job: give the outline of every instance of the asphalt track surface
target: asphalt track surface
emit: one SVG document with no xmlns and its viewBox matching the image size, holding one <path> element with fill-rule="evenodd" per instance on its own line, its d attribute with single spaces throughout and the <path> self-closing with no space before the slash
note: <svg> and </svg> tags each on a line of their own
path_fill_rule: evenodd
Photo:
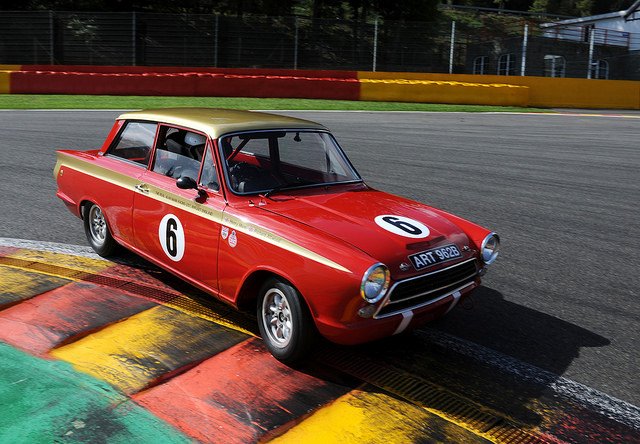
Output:
<svg viewBox="0 0 640 444">
<path fill-rule="evenodd" d="M 331 128 L 363 177 L 376 188 L 425 202 L 494 229 L 502 238 L 502 255 L 484 279 L 484 288 L 477 292 L 471 309 L 458 308 L 434 328 L 599 390 L 632 404 L 640 406 L 640 388 L 638 375 L 640 309 L 638 299 L 640 255 L 640 178 L 639 122 L 637 118 L 599 116 L 446 113 L 286 112 L 290 115 L 316 120 Z M 119 111 L 4 111 L 0 113 L 0 196 L 0 237 L 87 245 L 81 225 L 56 198 L 52 172 L 56 149 L 92 149 L 100 146 Z"/>
</svg>

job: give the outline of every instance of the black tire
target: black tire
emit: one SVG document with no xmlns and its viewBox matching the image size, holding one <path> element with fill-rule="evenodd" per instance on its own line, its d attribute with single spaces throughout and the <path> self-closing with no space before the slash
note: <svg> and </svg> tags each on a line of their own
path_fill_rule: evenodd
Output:
<svg viewBox="0 0 640 444">
<path fill-rule="evenodd" d="M 107 257 L 113 254 L 116 250 L 118 245 L 111 235 L 110 230 L 107 224 L 106 219 L 100 207 L 93 203 L 86 203 L 83 208 L 83 217 L 85 234 L 90 245 L 97 254 L 103 257 Z"/>
<path fill-rule="evenodd" d="M 287 282 L 277 278 L 273 278 L 264 283 L 260 291 L 257 306 L 257 314 L 260 333 L 268 349 L 274 357 L 285 364 L 292 365 L 300 362 L 311 353 L 318 338 L 318 334 L 308 308 L 299 292 Z"/>
</svg>

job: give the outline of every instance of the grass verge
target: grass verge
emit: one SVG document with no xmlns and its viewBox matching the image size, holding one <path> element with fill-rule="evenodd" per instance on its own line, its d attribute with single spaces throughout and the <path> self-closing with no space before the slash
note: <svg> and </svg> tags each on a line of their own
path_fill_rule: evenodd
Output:
<svg viewBox="0 0 640 444">
<path fill-rule="evenodd" d="M 91 95 L 46 95 L 0 94 L 0 109 L 135 109 L 194 106 L 240 109 L 297 110 L 351 110 L 374 111 L 420 111 L 443 112 L 549 112 L 548 110 L 533 108 L 471 105 L 458 105 L 396 102 L 381 102 L 334 100 L 292 99 L 211 97 L 127 96 Z"/>
</svg>

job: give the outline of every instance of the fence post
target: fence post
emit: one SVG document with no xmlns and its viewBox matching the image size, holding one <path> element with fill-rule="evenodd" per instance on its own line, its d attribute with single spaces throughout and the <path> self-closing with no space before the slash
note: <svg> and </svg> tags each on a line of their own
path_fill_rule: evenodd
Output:
<svg viewBox="0 0 640 444">
<path fill-rule="evenodd" d="M 54 12 L 50 10 L 49 11 L 49 21 L 50 43 L 50 49 L 49 47 L 50 55 L 50 65 L 53 65 L 55 62 L 54 52 L 55 48 L 54 22 Z"/>
<path fill-rule="evenodd" d="M 136 13 L 134 10 L 132 13 L 132 65 L 136 67 L 137 53 L 136 47 L 137 39 L 137 32 Z"/>
<path fill-rule="evenodd" d="M 294 28 L 295 28 L 294 39 L 294 67 L 293 65 L 294 70 L 298 70 L 298 56 L 299 34 L 299 26 L 298 17 L 295 17 Z"/>
<path fill-rule="evenodd" d="M 594 48 L 594 40 L 595 28 L 587 28 L 590 30 L 589 39 L 589 49 L 588 64 L 588 68 L 587 79 L 591 79 L 592 77 L 593 56 Z"/>
<path fill-rule="evenodd" d="M 219 14 L 215 14 L 214 25 L 214 67 L 218 68 L 218 46 L 219 24 Z"/>
<path fill-rule="evenodd" d="M 455 45 L 456 23 L 455 21 L 452 21 L 451 26 L 451 40 L 450 45 L 449 66 L 449 74 L 453 74 L 453 65 L 454 57 Z"/>
<path fill-rule="evenodd" d="M 522 49 L 521 71 L 521 76 L 525 76 L 526 74 L 526 60 L 527 56 L 528 36 L 528 24 L 524 24 L 524 33 Z"/>
<path fill-rule="evenodd" d="M 377 57 L 378 35 L 378 18 L 376 18 L 374 24 L 374 30 L 373 51 L 372 71 L 375 72 L 377 67 Z"/>
</svg>

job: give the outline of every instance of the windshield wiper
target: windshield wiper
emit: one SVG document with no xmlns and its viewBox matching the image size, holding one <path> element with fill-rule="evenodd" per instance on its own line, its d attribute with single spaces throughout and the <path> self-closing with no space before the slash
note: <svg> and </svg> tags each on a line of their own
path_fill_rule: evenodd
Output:
<svg viewBox="0 0 640 444">
<path fill-rule="evenodd" d="M 310 188 L 313 187 L 328 187 L 336 185 L 345 185 L 357 183 L 365 183 L 362 179 L 352 181 L 344 182 L 330 182 L 318 183 L 310 182 L 290 183 L 278 185 L 274 187 L 265 193 L 260 195 L 265 198 L 267 198 L 276 192 L 286 189 Z"/>
<path fill-rule="evenodd" d="M 288 184 L 284 184 L 278 185 L 274 187 L 265 193 L 264 192 L 263 197 L 267 198 L 271 195 L 276 192 L 284 189 L 295 188 L 303 186 L 306 186 L 303 184 L 292 184 L 286 183 Z"/>
</svg>

